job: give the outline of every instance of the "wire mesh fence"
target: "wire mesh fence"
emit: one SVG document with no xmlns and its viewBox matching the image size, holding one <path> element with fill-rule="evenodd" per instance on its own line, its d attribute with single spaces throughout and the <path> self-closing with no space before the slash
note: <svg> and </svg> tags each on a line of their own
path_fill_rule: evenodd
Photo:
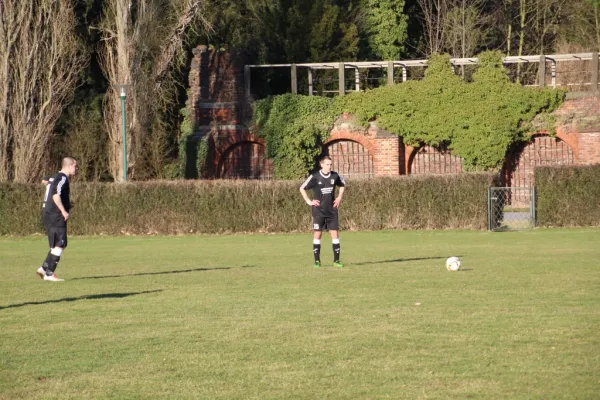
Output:
<svg viewBox="0 0 600 400">
<path fill-rule="evenodd" d="M 506 231 L 530 229 L 535 227 L 535 187 L 491 187 L 488 191 L 488 214 L 489 218 L 488 225 L 489 230 L 496 231 Z"/>
</svg>

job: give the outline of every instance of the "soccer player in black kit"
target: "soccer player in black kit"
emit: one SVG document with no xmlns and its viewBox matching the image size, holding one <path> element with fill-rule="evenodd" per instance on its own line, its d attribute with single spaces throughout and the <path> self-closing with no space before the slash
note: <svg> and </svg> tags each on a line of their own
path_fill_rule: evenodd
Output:
<svg viewBox="0 0 600 400">
<path fill-rule="evenodd" d="M 42 207 L 42 218 L 45 229 L 48 235 L 48 240 L 50 249 L 42 266 L 36 272 L 40 277 L 46 281 L 60 282 L 64 280 L 57 277 L 55 273 L 58 263 L 63 252 L 67 245 L 67 222 L 72 204 L 70 200 L 70 195 L 69 178 L 76 175 L 77 171 L 77 161 L 71 157 L 67 157 L 62 160 L 62 166 L 61 171 L 53 177 L 49 178 L 45 193 L 44 200 Z"/>
<path fill-rule="evenodd" d="M 320 241 L 323 231 L 329 231 L 331 235 L 334 255 L 334 261 L 333 265 L 337 267 L 344 267 L 340 260 L 340 245 L 339 234 L 338 209 L 342 199 L 345 188 L 345 181 L 338 173 L 331 171 L 332 163 L 332 159 L 328 156 L 323 156 L 320 161 L 321 170 L 309 176 L 305 182 L 300 186 L 300 192 L 306 203 L 312 207 L 314 237 L 313 241 L 314 267 L 318 269 L 321 265 L 320 256 Z M 312 189 L 313 195 L 313 201 L 308 197 L 307 190 Z M 335 197 L 335 186 L 339 187 L 339 192 L 337 197 Z"/>
</svg>

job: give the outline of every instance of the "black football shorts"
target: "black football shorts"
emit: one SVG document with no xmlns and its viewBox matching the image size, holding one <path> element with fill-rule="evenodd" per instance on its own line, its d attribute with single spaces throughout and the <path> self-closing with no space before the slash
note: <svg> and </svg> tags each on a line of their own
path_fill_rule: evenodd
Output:
<svg viewBox="0 0 600 400">
<path fill-rule="evenodd" d="M 336 231 L 339 230 L 338 216 L 332 217 L 313 216 L 313 227 L 314 231 L 327 231 L 332 230 Z"/>
</svg>

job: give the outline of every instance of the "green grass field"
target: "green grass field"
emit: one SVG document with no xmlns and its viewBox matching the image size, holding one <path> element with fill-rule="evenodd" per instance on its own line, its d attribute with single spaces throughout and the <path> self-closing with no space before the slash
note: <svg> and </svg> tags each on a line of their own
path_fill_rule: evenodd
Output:
<svg viewBox="0 0 600 400">
<path fill-rule="evenodd" d="M 600 228 L 499 233 L 463 231 L 423 231 L 342 232 L 342 259 L 348 267 L 334 270 L 329 236 L 323 240 L 323 269 L 312 269 L 311 234 L 154 237 L 72 237 L 57 272 L 66 283 L 43 282 L 34 274 L 47 252 L 45 237 L 0 238 L 0 399 L 449 399 L 596 399 L 600 397 Z M 446 272 L 443 261 L 452 254 L 462 257 L 462 271 Z"/>
</svg>

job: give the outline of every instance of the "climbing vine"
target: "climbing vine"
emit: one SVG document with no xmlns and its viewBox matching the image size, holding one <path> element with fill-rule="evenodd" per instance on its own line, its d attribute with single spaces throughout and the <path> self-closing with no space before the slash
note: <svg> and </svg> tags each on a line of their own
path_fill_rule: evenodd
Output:
<svg viewBox="0 0 600 400">
<path fill-rule="evenodd" d="M 479 63 L 472 82 L 466 82 L 454 73 L 448 55 L 436 55 L 430 59 L 424 80 L 411 81 L 330 99 L 289 94 L 272 97 L 256 102 L 253 123 L 255 131 L 266 140 L 269 157 L 274 159 L 275 175 L 280 178 L 299 178 L 312 168 L 315 157 L 321 152 L 321 145 L 328 137 L 336 117 L 343 113 L 353 114 L 365 127 L 369 120 L 376 120 L 379 127 L 402 137 L 405 144 L 418 147 L 423 144 L 434 146 L 447 146 L 454 154 L 463 158 L 465 170 L 498 170 L 510 145 L 526 139 L 534 118 L 539 115 L 546 115 L 560 106 L 566 94 L 563 90 L 529 88 L 510 82 L 500 52 L 484 52 L 479 57 Z"/>
</svg>

